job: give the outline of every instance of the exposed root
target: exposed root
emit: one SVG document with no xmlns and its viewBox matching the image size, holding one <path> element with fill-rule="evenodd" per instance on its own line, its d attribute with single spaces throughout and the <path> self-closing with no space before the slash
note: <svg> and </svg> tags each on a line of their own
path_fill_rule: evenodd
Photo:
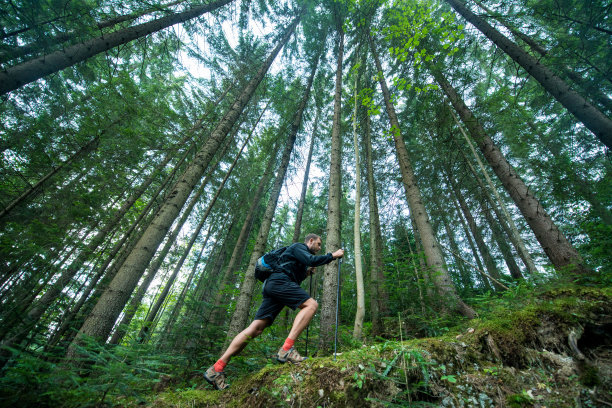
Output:
<svg viewBox="0 0 612 408">
<path fill-rule="evenodd" d="M 488 333 L 486 336 L 486 343 L 489 348 L 499 362 L 502 362 L 503 360 L 499 349 L 495 343 L 492 336 Z"/>
<path fill-rule="evenodd" d="M 583 328 L 579 326 L 572 329 L 568 335 L 568 343 L 572 352 L 573 352 L 575 357 L 579 360 L 584 361 L 585 357 L 583 353 L 579 350 L 577 343 L 583 333 Z"/>
</svg>

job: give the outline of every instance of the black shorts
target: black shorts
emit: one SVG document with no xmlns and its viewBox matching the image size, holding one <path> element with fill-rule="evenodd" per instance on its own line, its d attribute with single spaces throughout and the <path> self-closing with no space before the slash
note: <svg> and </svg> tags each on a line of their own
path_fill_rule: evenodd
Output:
<svg viewBox="0 0 612 408">
<path fill-rule="evenodd" d="M 288 276 L 283 273 L 273 273 L 264 283 L 262 292 L 263 296 L 263 301 L 256 314 L 254 320 L 265 319 L 269 319 L 271 325 L 284 306 L 289 306 L 293 311 L 311 297 L 311 296 L 296 283 L 291 280 Z"/>
</svg>

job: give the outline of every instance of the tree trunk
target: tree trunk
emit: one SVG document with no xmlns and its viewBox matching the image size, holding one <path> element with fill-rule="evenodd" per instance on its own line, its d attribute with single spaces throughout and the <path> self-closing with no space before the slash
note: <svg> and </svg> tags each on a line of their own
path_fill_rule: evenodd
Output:
<svg viewBox="0 0 612 408">
<path fill-rule="evenodd" d="M 511 253 L 512 252 L 510 248 L 503 237 L 503 233 L 499 229 L 496 222 L 490 213 L 490 209 L 493 210 L 501 227 L 515 247 L 520 258 L 519 244 L 515 242 L 516 238 L 512 234 L 511 230 L 506 223 L 506 218 L 504 218 L 495 205 L 479 175 L 469 161 L 466 155 L 461 151 L 462 155 L 468 166 L 473 176 L 481 190 L 481 200 L 480 202 L 482 210 L 487 218 L 487 222 L 491 225 L 494 236 L 499 246 L 506 263 L 512 276 L 516 279 L 523 279 L 522 274 Z M 524 247 L 524 243 L 519 235 L 520 244 Z M 501 200 L 495 189 L 496 196 Z M 492 184 L 488 185 L 492 188 L 495 188 Z M 488 203 L 489 207 L 485 207 Z M 489 181 L 491 180 L 487 177 Z"/>
<path fill-rule="evenodd" d="M 232 277 L 236 268 L 240 265 L 245 252 L 248 239 L 252 229 L 254 220 L 265 190 L 270 181 L 276 161 L 276 149 L 273 149 L 265 171 L 261 178 L 248 212 L 233 250 L 228 264 L 225 268 L 222 277 L 219 290 L 216 292 L 214 301 L 212 302 L 213 308 L 210 321 L 215 325 L 220 326 L 226 318 L 226 311 L 222 306 L 224 303 L 224 288 L 232 284 Z"/>
<path fill-rule="evenodd" d="M 557 68 L 560 69 L 561 73 L 581 88 L 582 88 L 583 92 L 590 92 L 590 98 L 601 106 L 610 111 L 612 111 L 612 100 L 599 88 L 592 89 L 584 79 L 568 66 L 561 66 Z M 511 32 L 514 37 L 519 39 L 528 45 L 531 49 L 542 57 L 547 55 L 548 51 L 530 37 L 521 32 L 514 27 L 507 23 L 498 15 L 488 8 L 482 2 L 475 0 L 475 3 L 503 26 Z"/>
<path fill-rule="evenodd" d="M 141 224 L 142 217 L 134 223 L 130 229 L 114 247 L 104 263 L 98 268 L 96 273 L 89 283 L 87 288 L 81 295 L 78 301 L 64 314 L 60 320 L 60 326 L 53 334 L 48 341 L 47 346 L 52 347 L 59 343 L 68 330 L 77 330 L 84 320 L 83 316 L 91 309 L 86 302 L 94 302 L 99 296 L 101 290 L 108 282 L 108 278 L 115 272 L 114 265 L 107 270 L 108 266 L 121 247 L 125 247 L 129 248 L 133 247 L 146 228 L 152 221 L 153 218 L 152 216 L 143 222 L 139 231 L 130 239 L 133 230 L 135 226 Z M 122 254 L 115 261 L 121 262 Z M 97 282 L 104 276 L 101 283 Z M 145 208 L 144 214 L 149 211 Z M 93 296 L 89 295 L 93 292 Z M 152 204 L 152 199 L 149 204 Z M 125 245 L 126 241 L 129 244 Z M 118 246 L 119 242 L 122 245 Z"/>
<path fill-rule="evenodd" d="M 475 261 L 477 270 L 478 271 L 484 286 L 486 290 L 492 292 L 493 290 L 486 275 L 483 274 L 484 268 L 482 261 L 479 255 L 476 247 L 474 243 L 468 227 L 457 202 L 455 198 L 454 200 L 452 196 L 449 192 L 450 198 L 457 213 L 457 217 L 461 224 L 464 234 L 469 246 Z"/>
<path fill-rule="evenodd" d="M 612 149 L 612 120 L 605 115 L 581 96 L 569 88 L 567 84 L 536 59 L 527 53 L 482 19 L 473 13 L 459 0 L 446 0 L 455 10 L 478 29 L 532 76 L 559 102 L 592 132 L 608 148 Z"/>
<path fill-rule="evenodd" d="M 160 6 L 153 7 L 126 15 L 122 15 L 102 21 L 96 24 L 97 29 L 101 30 L 127 21 L 131 21 L 156 11 L 160 11 L 161 7 L 170 7 L 176 5 L 186 0 L 179 0 Z M 31 43 L 16 47 L 8 51 L 0 52 L 0 60 L 4 63 L 26 55 L 39 52 L 43 50 L 45 46 L 39 42 L 33 42 Z M 50 38 L 44 39 L 47 44 L 58 45 L 78 38 L 79 34 L 74 30 L 59 33 Z"/>
<path fill-rule="evenodd" d="M 475 240 L 480 253 L 484 261 L 488 274 L 494 278 L 493 284 L 497 291 L 505 289 L 494 280 L 501 281 L 501 275 L 493 258 L 487 246 L 484 241 L 482 234 L 472 215 L 468 206 L 459 188 L 452 178 L 449 171 L 446 172 L 447 180 L 450 187 L 459 203 L 462 213 L 465 218 Z"/>
<path fill-rule="evenodd" d="M 193 147 L 186 150 L 169 175 L 164 180 L 152 195 L 147 204 L 119 241 L 115 243 L 106 260 L 98 269 L 94 277 L 90 282 L 88 288 L 71 311 L 62 318 L 62 323 L 56 332 L 49 341 L 50 345 L 56 344 L 70 326 L 71 327 L 74 319 L 80 311 L 92 290 L 95 288 L 96 290 L 90 300 L 97 299 L 105 287 L 114 277 L 125 258 L 123 253 L 117 256 L 121 250 L 127 250 L 125 244 L 142 221 L 150 212 L 164 188 L 170 183 L 174 176 L 186 159 Z M 189 133 L 177 146 L 187 143 L 191 136 L 191 133 Z M 146 228 L 147 227 L 143 227 L 138 235 L 139 239 Z M 105 275 L 100 285 L 96 284 L 103 275 Z M 152 219 L 150 219 L 143 225 L 148 226 Z M 167 157 L 172 157 L 175 152 L 170 152 Z M 134 242 L 128 246 L 131 247 L 136 243 Z"/>
<path fill-rule="evenodd" d="M 256 74 L 249 82 L 207 140 L 181 178 L 172 189 L 172 193 L 162 206 L 151 226 L 147 230 L 142 238 L 128 257 L 106 291 L 102 296 L 79 332 L 79 338 L 85 335 L 102 339 L 107 337 L 115 322 L 147 265 L 192 191 L 197 181 L 206 170 L 215 152 L 238 118 L 254 93 L 278 53 L 290 37 L 299 21 L 299 16 L 289 25 L 282 38 Z M 76 356 L 76 349 L 72 346 L 68 357 L 72 359 Z"/>
<path fill-rule="evenodd" d="M 70 265 L 64 270 L 59 278 L 30 309 L 22 322 L 12 329 L 14 334 L 4 342 L 7 345 L 20 343 L 30 330 L 38 321 L 42 315 L 47 309 L 57 298 L 62 292 L 65 287 L 71 282 L 75 275 L 83 266 L 89 258 L 98 248 L 107 237 L 110 232 L 117 226 L 131 207 L 141 196 L 151 184 L 157 174 L 165 167 L 172 157 L 172 154 L 168 154 L 157 166 L 148 178 L 140 185 L 114 214 L 108 222 L 98 232 Z"/>
<path fill-rule="evenodd" d="M 370 116 L 366 113 L 365 118 L 364 141 L 366 152 L 366 168 L 368 187 L 369 217 L 370 241 L 370 262 L 371 298 L 370 305 L 371 309 L 372 333 L 375 337 L 383 332 L 382 317 L 385 306 L 388 302 L 388 297 L 384 288 L 384 281 L 382 255 L 382 238 L 379 214 L 376 191 L 376 184 L 374 176 L 373 156 L 371 138 L 371 129 Z"/>
<path fill-rule="evenodd" d="M 342 143 L 340 130 L 341 122 L 342 70 L 344 47 L 344 33 L 341 27 L 338 31 L 338 51 L 335 83 L 334 106 L 331 146 L 329 181 L 329 191 L 326 234 L 326 252 L 334 252 L 341 247 L 341 216 L 340 209 L 342 191 L 341 187 Z M 319 341 L 319 353 L 326 354 L 330 351 L 333 341 L 333 328 L 336 321 L 335 317 L 337 305 L 337 291 L 338 271 L 336 261 L 324 266 L 322 295 L 321 300 L 321 317 Z"/>
<path fill-rule="evenodd" d="M 531 274 L 537 273 L 537 269 L 531 255 L 528 251 L 515 223 L 508 210 L 496 187 L 492 181 L 485 167 L 477 153 L 470 139 L 464 130 L 452 109 L 450 111 L 457 124 L 477 163 L 497 201 L 500 208 L 503 213 L 504 217 L 501 217 L 498 213 L 496 206 L 491 203 L 492 207 L 498 216 L 503 227 L 507 230 L 509 238 L 517 250 L 519 256 Z M 463 152 L 463 150 L 459 149 L 464 157 L 466 162 L 470 168 L 476 180 L 484 191 L 487 191 L 472 165 Z M 488 194 L 485 196 L 488 198 Z"/>
<path fill-rule="evenodd" d="M 308 156 L 304 173 L 301 195 L 296 214 L 296 218 L 293 238 L 292 241 L 293 243 L 300 242 L 300 236 L 305 200 L 307 190 L 309 175 L 310 168 L 314 145 L 316 133 L 318 129 L 318 124 L 321 110 L 318 106 L 315 117 Z"/>
<path fill-rule="evenodd" d="M 474 140 L 509 194 L 525 218 L 552 263 L 558 271 L 566 270 L 580 274 L 590 273 L 580 255 L 570 243 L 541 206 L 538 200 L 530 193 L 528 188 L 488 135 L 469 109 L 457 94 L 455 90 L 437 69 L 432 68 L 431 71 L 469 131 Z"/>
<path fill-rule="evenodd" d="M 457 294 L 452 281 L 444 265 L 443 255 L 435 236 L 424 204 L 415 177 L 405 144 L 401 133 L 398 119 L 391 101 L 391 97 L 385 81 L 380 61 L 372 37 L 368 38 L 378 73 L 378 76 L 391 126 L 391 130 L 395 143 L 397 157 L 402 175 L 402 179 L 410 210 L 413 215 L 421 238 L 430 276 L 441 298 L 449 303 L 445 306 L 456 311 L 469 318 L 474 318 L 476 314 L 473 309 L 463 302 Z"/>
<path fill-rule="evenodd" d="M 78 44 L 70 46 L 65 49 L 16 65 L 0 72 L 0 95 L 10 92 L 38 79 L 61 70 L 103 52 L 136 39 L 161 30 L 178 23 L 184 22 L 221 7 L 232 0 L 218 0 L 209 4 L 195 6 L 181 13 L 173 14 L 148 22 L 121 30 Z"/>
<path fill-rule="evenodd" d="M 188 327 L 189 337 L 177 338 L 174 343 L 176 347 L 189 352 L 198 348 L 202 344 L 197 341 L 201 336 L 201 329 L 207 326 L 207 321 L 204 316 L 205 306 L 215 286 L 214 284 L 218 279 L 227 257 L 227 248 L 230 242 L 231 228 L 229 228 L 226 238 L 224 239 L 218 254 L 213 258 L 214 262 L 210 272 L 201 276 L 195 290 L 194 299 L 196 300 L 195 307 L 183 320 L 183 325 Z"/>
<path fill-rule="evenodd" d="M 198 202 L 205 189 L 220 163 L 231 143 L 227 143 L 220 154 L 216 163 L 210 170 L 192 197 L 178 222 L 167 239 L 163 247 L 148 267 L 148 272 L 144 277 L 136 293 L 130 301 L 129 305 L 125 308 L 124 315 L 120 323 L 117 327 L 110 342 L 112 344 L 116 344 L 113 340 L 118 342 L 123 338 L 135 314 L 151 283 L 157 274 L 159 269 L 176 240 L 185 223 L 191 214 L 193 209 Z"/>
<path fill-rule="evenodd" d="M 281 161 L 274 184 L 270 193 L 270 196 L 251 256 L 245 276 L 240 288 L 240 293 L 236 303 L 235 310 L 230 322 L 228 329 L 225 347 L 246 326 L 254 288 L 256 279 L 254 275 L 256 260 L 264 254 L 265 249 L 274 214 L 276 209 L 281 188 L 284 180 L 300 126 L 301 126 L 303 114 L 307 104 L 318 63 L 320 54 L 313 64 L 311 73 L 307 83 L 303 97 L 293 119 L 287 141 L 281 157 Z"/>
<path fill-rule="evenodd" d="M 356 181 L 355 193 L 354 228 L 355 272 L 357 299 L 357 308 L 355 318 L 353 334 L 353 339 L 361 340 L 363 333 L 363 323 L 365 315 L 365 293 L 361 255 L 361 237 L 360 233 L 361 201 L 361 172 L 359 146 L 357 132 L 358 95 L 357 91 L 358 83 L 358 74 L 356 74 L 354 81 L 354 98 L 353 121 L 353 140 L 355 155 L 355 183 Z"/>
<path fill-rule="evenodd" d="M 27 190 L 0 211 L 0 220 L 17 207 L 23 205 L 28 201 L 35 197 L 38 193 L 46 188 L 50 179 L 59 172 L 90 152 L 95 151 L 99 144 L 99 140 L 100 136 L 96 136 L 66 160 L 49 172 Z"/>
<path fill-rule="evenodd" d="M 161 307 L 164 303 L 183 264 L 191 249 L 192 245 L 188 245 L 178 263 L 176 264 L 170 277 L 165 283 L 162 292 L 156 297 L 155 302 L 150 308 L 143 322 L 139 333 L 137 337 L 138 342 L 142 343 L 148 340 L 152 333 L 153 324 Z M 117 329 L 109 342 L 111 344 L 117 344 L 124 336 L 130 322 L 128 320 L 122 331 Z M 214 224 L 212 222 L 210 225 L 200 252 L 198 258 L 199 259 L 208 240 L 210 238 L 212 229 Z M 192 234 L 191 243 L 195 241 L 199 235 L 201 228 L 197 228 Z M 197 263 L 193 268 L 189 280 L 197 268 Z M 138 305 L 133 305 L 137 308 L 142 300 L 142 296 Z M 186 283 L 185 290 L 189 284 Z M 203 217 L 204 222 L 207 217 Z M 199 224 L 203 225 L 203 221 Z"/>
<path fill-rule="evenodd" d="M 473 284 L 468 272 L 463 264 L 462 260 L 458 258 L 460 252 L 453 232 L 447 220 L 444 220 L 443 223 L 445 228 L 446 234 L 448 238 L 450 247 L 453 253 L 459 272 L 464 291 L 469 292 L 473 291 Z"/>
<path fill-rule="evenodd" d="M 211 224 L 207 233 L 206 238 L 202 244 L 201 248 L 196 257 L 192 268 L 179 296 L 167 321 L 166 327 L 163 330 L 166 335 L 170 335 L 186 299 L 188 290 L 191 286 L 202 257 L 204 251 L 211 235 L 213 225 Z M 226 218 L 220 230 L 224 230 L 228 220 Z M 118 340 L 113 343 L 114 334 L 109 343 L 117 344 Z"/>
<path fill-rule="evenodd" d="M 502 214 L 489 195 L 485 186 L 476 170 L 461 148 L 457 146 L 476 181 L 484 194 L 484 198 L 487 200 L 494 212 L 500 224 L 507 235 L 530 274 L 538 273 L 538 271 L 528 251 L 515 223 L 506 206 L 478 155 L 467 134 L 464 132 L 463 127 L 459 127 L 477 162 L 481 172 L 483 173 L 489 187 L 493 192 L 499 206 L 502 210 Z M 457 121 L 457 125 L 461 126 L 455 114 L 451 112 Z"/>
<path fill-rule="evenodd" d="M 243 151 L 254 132 L 252 131 L 245 140 L 234 160 L 227 171 L 225 176 L 218 187 L 214 195 L 211 199 L 200 221 L 193 231 L 191 239 L 187 244 L 180 259 L 176 264 L 173 271 L 162 292 L 158 297 L 154 305 L 150 310 L 144 321 L 141 331 L 138 337 L 142 340 L 156 317 L 159 310 L 170 290 L 183 265 L 203 227 L 215 204 L 238 161 Z M 256 124 L 253 130 L 258 125 Z"/>
<path fill-rule="evenodd" d="M 481 209 L 487 221 L 491 228 L 493 238 L 497 244 L 512 277 L 516 280 L 523 279 L 523 276 L 513 256 L 511 249 L 506 240 L 506 238 L 501 231 L 500 226 L 493 217 L 489 208 L 481 201 L 480 203 Z"/>
<path fill-rule="evenodd" d="M 402 228 L 405 234 L 406 241 L 409 251 L 410 260 L 414 274 L 415 280 L 415 284 L 417 288 L 419 297 L 419 302 L 422 315 L 425 316 L 426 314 L 426 309 L 425 300 L 423 295 L 422 284 L 423 280 L 420 275 L 419 270 L 415 259 L 417 255 L 413 250 L 410 241 L 406 228 Z M 425 268 L 421 269 L 425 271 Z"/>
</svg>

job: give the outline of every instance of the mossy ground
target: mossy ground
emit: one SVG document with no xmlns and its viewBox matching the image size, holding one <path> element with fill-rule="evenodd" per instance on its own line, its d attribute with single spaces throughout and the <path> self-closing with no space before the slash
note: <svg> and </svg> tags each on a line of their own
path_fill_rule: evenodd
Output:
<svg viewBox="0 0 612 408">
<path fill-rule="evenodd" d="M 151 396 L 149 406 L 155 408 L 178 407 L 357 407 L 374 406 L 511 407 L 586 407 L 609 406 L 612 402 L 612 354 L 608 327 L 612 322 L 612 289 L 578 288 L 561 288 L 543 292 L 519 302 L 503 302 L 482 312 L 481 317 L 461 324 L 438 337 L 374 343 L 343 353 L 334 361 L 332 357 L 314 358 L 297 365 L 271 363 L 256 372 L 234 380 L 229 391 L 215 391 L 204 382 L 198 389 L 167 391 Z M 572 332 L 582 333 L 577 345 L 584 358 L 580 358 L 568 342 Z"/>
</svg>

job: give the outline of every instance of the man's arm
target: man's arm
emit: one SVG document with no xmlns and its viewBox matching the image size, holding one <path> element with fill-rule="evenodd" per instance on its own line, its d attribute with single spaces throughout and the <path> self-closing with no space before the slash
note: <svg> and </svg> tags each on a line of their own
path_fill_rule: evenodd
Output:
<svg viewBox="0 0 612 408">
<path fill-rule="evenodd" d="M 335 259 L 333 255 L 329 253 L 325 255 L 317 256 L 312 254 L 308 249 L 301 245 L 296 245 L 294 249 L 293 254 L 297 260 L 297 261 L 306 266 L 313 267 L 324 265 L 331 262 Z"/>
</svg>

